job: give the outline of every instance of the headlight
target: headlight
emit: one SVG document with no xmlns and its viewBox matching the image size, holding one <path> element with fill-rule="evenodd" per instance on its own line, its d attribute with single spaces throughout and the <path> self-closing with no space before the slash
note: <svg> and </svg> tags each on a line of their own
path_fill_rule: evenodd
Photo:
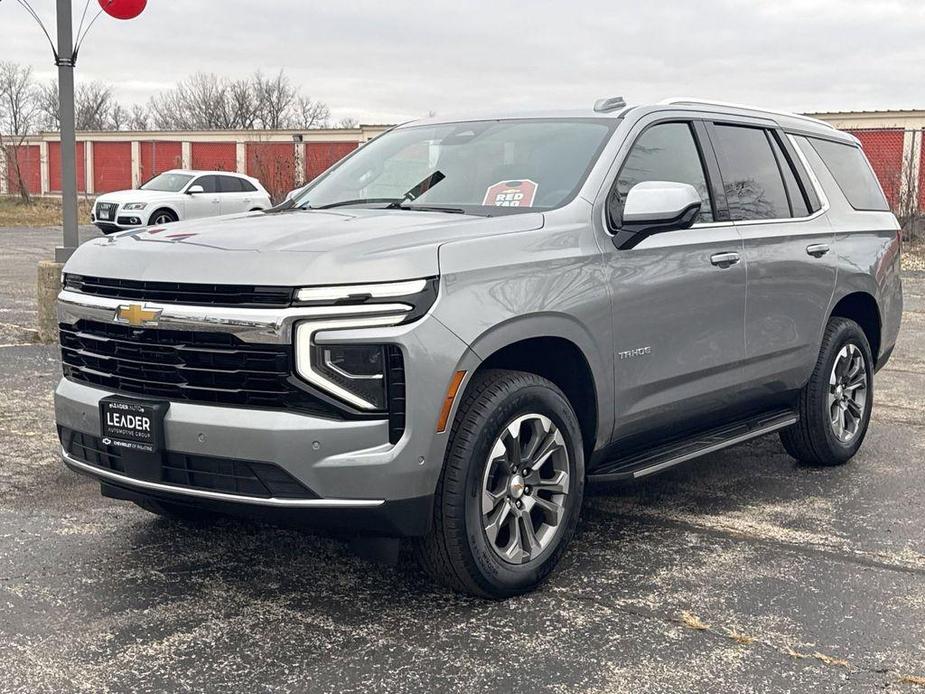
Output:
<svg viewBox="0 0 925 694">
<path fill-rule="evenodd" d="M 438 278 L 428 278 L 396 282 L 324 286 L 299 288 L 296 292 L 295 304 L 315 306 L 323 305 L 348 308 L 364 305 L 362 313 L 366 315 L 378 313 L 375 305 L 382 305 L 382 312 L 391 312 L 396 311 L 404 314 L 400 323 L 408 323 L 421 317 L 430 309 L 437 297 Z"/>
<path fill-rule="evenodd" d="M 386 345 L 362 345 L 348 344 L 338 345 L 324 344 L 311 346 L 311 357 L 313 370 L 341 389 L 340 395 L 349 394 L 348 399 L 366 409 L 387 410 L 386 355 Z"/>
<path fill-rule="evenodd" d="M 140 202 L 138 203 L 129 203 L 124 205 L 123 208 L 125 210 L 140 210 L 144 209 L 147 205 L 147 203 Z"/>
<path fill-rule="evenodd" d="M 369 343 L 337 343 L 332 331 L 395 326 L 410 322 L 423 316 L 436 301 L 438 283 L 437 278 L 422 279 L 388 283 L 341 285 L 302 288 L 296 291 L 295 305 L 314 306 L 324 317 L 308 318 L 296 324 L 294 335 L 297 374 L 312 385 L 361 411 L 384 411 L 388 409 L 390 364 L 402 360 L 397 345 Z M 320 332 L 325 332 L 325 339 L 317 343 L 315 335 Z"/>
</svg>

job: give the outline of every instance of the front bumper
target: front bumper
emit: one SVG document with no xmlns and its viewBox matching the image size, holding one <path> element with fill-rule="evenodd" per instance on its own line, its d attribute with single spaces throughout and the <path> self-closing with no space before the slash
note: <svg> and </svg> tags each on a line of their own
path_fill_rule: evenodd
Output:
<svg viewBox="0 0 925 694">
<path fill-rule="evenodd" d="M 107 234 L 139 228 L 145 226 L 147 218 L 147 213 L 145 210 L 116 213 L 112 220 L 98 220 L 95 209 L 90 213 L 90 221 L 105 234 Z"/>
<path fill-rule="evenodd" d="M 391 444 L 388 418 L 340 419 L 293 411 L 172 401 L 164 421 L 165 450 L 177 454 L 275 465 L 311 491 L 311 498 L 257 498 L 169 484 L 105 469 L 65 453 L 65 462 L 72 468 L 95 477 L 104 485 L 147 497 L 168 496 L 196 506 L 217 504 L 250 516 L 281 510 L 313 516 L 353 518 L 360 530 L 387 508 L 422 508 L 435 491 L 448 435 L 435 433 L 436 423 L 451 374 L 463 363 L 474 358 L 464 343 L 431 315 L 401 326 L 340 329 L 326 333 L 339 343 L 393 343 L 401 348 L 406 366 L 406 425 L 400 440 Z M 281 317 L 268 310 L 231 310 L 221 324 L 207 318 L 208 307 L 165 306 L 162 322 L 166 327 L 233 332 L 241 338 L 259 342 L 289 341 L 299 311 L 285 308 Z M 62 378 L 55 392 L 56 421 L 60 428 L 100 437 L 99 401 L 117 392 Z M 59 302 L 59 318 L 68 325 L 77 319 L 112 321 L 112 309 L 83 305 L 73 296 Z M 407 521 L 384 523 L 381 532 L 411 534 L 424 531 L 431 516 L 428 512 L 418 525 Z"/>
</svg>

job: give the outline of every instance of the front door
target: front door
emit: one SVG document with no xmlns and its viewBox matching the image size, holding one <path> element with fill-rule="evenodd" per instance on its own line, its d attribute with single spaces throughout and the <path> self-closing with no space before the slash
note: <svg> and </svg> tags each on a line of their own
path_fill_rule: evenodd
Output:
<svg viewBox="0 0 925 694">
<path fill-rule="evenodd" d="M 699 219 L 692 228 L 651 235 L 632 248 L 621 251 L 608 242 L 603 245 L 606 270 L 612 292 L 615 372 L 616 416 L 615 439 L 658 429 L 664 435 L 679 433 L 671 425 L 693 428 L 712 424 L 711 417 L 734 404 L 745 352 L 744 331 L 746 272 L 741 238 L 733 223 L 725 220 L 725 207 L 715 194 L 711 179 L 717 177 L 711 150 L 705 149 L 694 123 L 681 121 L 651 123 L 638 136 L 623 163 L 611 194 L 619 197 L 618 206 L 633 185 L 650 180 L 688 183 L 700 191 L 703 203 Z"/>
<path fill-rule="evenodd" d="M 211 175 L 205 175 L 199 177 L 192 182 L 191 187 L 197 185 L 202 186 L 204 192 L 186 195 L 186 218 L 189 219 L 216 216 L 222 214 L 221 205 L 221 200 L 218 188 L 217 176 Z"/>
</svg>

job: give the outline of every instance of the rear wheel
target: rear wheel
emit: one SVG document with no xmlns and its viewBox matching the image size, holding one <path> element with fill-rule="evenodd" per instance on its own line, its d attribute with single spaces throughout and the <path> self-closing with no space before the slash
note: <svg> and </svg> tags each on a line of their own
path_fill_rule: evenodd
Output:
<svg viewBox="0 0 925 694">
<path fill-rule="evenodd" d="M 584 460 L 580 428 L 574 410 L 560 390 L 548 380 L 529 373 L 491 370 L 477 376 L 468 388 L 452 429 L 444 467 L 436 492 L 433 528 L 430 533 L 415 544 L 420 563 L 434 578 L 459 591 L 481 597 L 504 598 L 532 590 L 553 570 L 573 535 L 579 516 L 584 490 Z"/>
<path fill-rule="evenodd" d="M 781 440 L 788 453 L 802 462 L 817 465 L 838 465 L 846 462 L 857 453 L 865 437 L 869 423 L 873 401 L 873 361 L 868 341 L 862 329 L 853 320 L 834 316 L 827 324 L 819 356 L 811 378 L 800 394 L 799 405 L 800 422 L 781 432 Z"/>
<path fill-rule="evenodd" d="M 168 209 L 159 209 L 153 213 L 149 221 L 149 226 L 161 225 L 179 221 L 175 213 Z"/>
</svg>

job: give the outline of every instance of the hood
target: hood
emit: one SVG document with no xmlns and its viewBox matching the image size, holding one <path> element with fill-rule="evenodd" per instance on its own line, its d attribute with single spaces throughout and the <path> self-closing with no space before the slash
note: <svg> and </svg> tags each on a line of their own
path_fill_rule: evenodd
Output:
<svg viewBox="0 0 925 694">
<path fill-rule="evenodd" d="M 370 209 L 291 211 L 273 214 L 254 213 L 188 221 L 121 233 L 82 244 L 65 266 L 65 272 L 94 276 L 153 281 L 238 284 L 301 285 L 395 281 L 439 274 L 437 250 L 442 243 L 468 237 L 528 231 L 543 227 L 543 214 L 532 213 L 485 217 L 435 212 Z"/>
<path fill-rule="evenodd" d="M 126 203 L 137 202 L 149 202 L 169 199 L 174 200 L 183 194 L 159 191 L 152 191 L 137 189 L 132 189 L 108 193 L 97 196 L 96 200 L 109 203 L 117 203 L 121 205 Z"/>
</svg>

